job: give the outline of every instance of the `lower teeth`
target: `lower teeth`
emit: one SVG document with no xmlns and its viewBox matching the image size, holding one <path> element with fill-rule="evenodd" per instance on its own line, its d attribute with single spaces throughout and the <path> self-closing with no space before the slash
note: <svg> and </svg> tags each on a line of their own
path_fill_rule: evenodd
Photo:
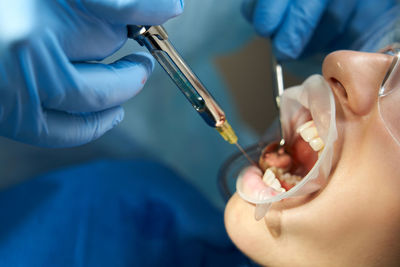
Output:
<svg viewBox="0 0 400 267">
<path fill-rule="evenodd" d="M 264 173 L 263 182 L 278 192 L 284 192 L 289 190 L 296 185 L 302 180 L 301 176 L 290 173 L 294 163 L 291 155 L 288 154 L 283 147 L 276 143 L 272 143 L 265 148 L 259 160 L 259 166 Z"/>
<path fill-rule="evenodd" d="M 263 180 L 265 184 L 271 187 L 275 190 L 279 192 L 284 192 L 289 190 L 296 185 L 301 181 L 302 177 L 301 177 L 297 175 L 293 175 L 288 172 L 285 172 L 285 170 L 277 167 L 270 167 L 265 171 L 264 175 Z"/>
</svg>

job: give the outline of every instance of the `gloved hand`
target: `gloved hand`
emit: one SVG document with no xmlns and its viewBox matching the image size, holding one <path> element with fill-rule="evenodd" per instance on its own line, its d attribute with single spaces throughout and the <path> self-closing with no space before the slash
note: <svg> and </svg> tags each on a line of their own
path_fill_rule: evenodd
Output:
<svg viewBox="0 0 400 267">
<path fill-rule="evenodd" d="M 0 2 L 0 135 L 29 144 L 47 147 L 66 147 L 80 145 L 94 140 L 116 125 L 122 120 L 124 113 L 120 105 L 133 96 L 142 88 L 153 68 L 153 59 L 148 54 L 140 53 L 129 55 L 112 64 L 108 65 L 92 62 L 109 56 L 121 47 L 127 39 L 126 24 L 149 25 L 158 25 L 181 13 L 183 9 L 182 0 L 131 0 L 121 1 L 99 0 L 14 0 Z"/>
<path fill-rule="evenodd" d="M 350 45 L 360 37 L 374 22 L 379 17 L 396 4 L 396 0 L 303 0 L 244 0 L 242 10 L 246 18 L 252 22 L 257 32 L 264 37 L 271 37 L 274 51 L 276 56 L 279 60 L 285 60 L 298 58 L 304 53 L 327 52 L 338 49 L 348 49 Z"/>
</svg>

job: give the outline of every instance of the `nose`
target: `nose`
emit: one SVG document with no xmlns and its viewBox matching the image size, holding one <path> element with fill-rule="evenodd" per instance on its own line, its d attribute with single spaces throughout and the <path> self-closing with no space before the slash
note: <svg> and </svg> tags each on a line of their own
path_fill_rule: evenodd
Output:
<svg viewBox="0 0 400 267">
<path fill-rule="evenodd" d="M 379 53 L 369 53 L 350 51 L 337 51 L 328 55 L 324 60 L 322 70 L 324 78 L 326 79 L 338 97 L 340 102 L 346 105 L 353 112 L 361 116 L 369 113 L 377 102 L 379 88 L 390 65 L 392 60 L 392 56 Z"/>
</svg>

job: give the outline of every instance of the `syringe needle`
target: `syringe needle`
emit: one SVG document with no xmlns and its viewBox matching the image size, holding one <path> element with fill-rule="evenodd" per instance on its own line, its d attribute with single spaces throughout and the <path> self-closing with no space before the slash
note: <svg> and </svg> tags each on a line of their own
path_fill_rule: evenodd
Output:
<svg viewBox="0 0 400 267">
<path fill-rule="evenodd" d="M 238 138 L 235 133 L 233 129 L 227 121 L 225 121 L 223 125 L 219 127 L 217 127 L 218 132 L 220 133 L 223 138 L 231 144 L 235 144 L 236 146 L 239 150 L 246 158 L 251 164 L 257 166 L 257 165 L 248 155 L 243 148 L 239 145 L 238 140 Z"/>
<path fill-rule="evenodd" d="M 246 158 L 251 164 L 256 166 L 257 165 L 249 156 L 246 152 L 239 144 L 239 143 L 236 142 L 235 144 L 240 151 Z"/>
</svg>

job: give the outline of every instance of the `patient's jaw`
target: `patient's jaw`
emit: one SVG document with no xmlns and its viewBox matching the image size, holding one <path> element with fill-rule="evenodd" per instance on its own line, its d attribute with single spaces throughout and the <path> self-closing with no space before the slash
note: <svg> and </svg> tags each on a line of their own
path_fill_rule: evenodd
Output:
<svg viewBox="0 0 400 267">
<path fill-rule="evenodd" d="M 270 266 L 400 266 L 400 193 L 400 170 L 399 165 L 400 149 L 384 127 L 377 110 L 377 98 L 379 86 L 391 61 L 391 56 L 347 51 L 340 51 L 330 54 L 325 60 L 323 66 L 324 77 L 330 84 L 335 96 L 338 133 L 339 137 L 335 145 L 335 164 L 326 187 L 313 195 L 285 200 L 274 204 L 265 218 L 259 222 L 254 219 L 254 206 L 233 195 L 225 210 L 225 223 L 229 236 L 238 247 L 258 263 Z"/>
</svg>

